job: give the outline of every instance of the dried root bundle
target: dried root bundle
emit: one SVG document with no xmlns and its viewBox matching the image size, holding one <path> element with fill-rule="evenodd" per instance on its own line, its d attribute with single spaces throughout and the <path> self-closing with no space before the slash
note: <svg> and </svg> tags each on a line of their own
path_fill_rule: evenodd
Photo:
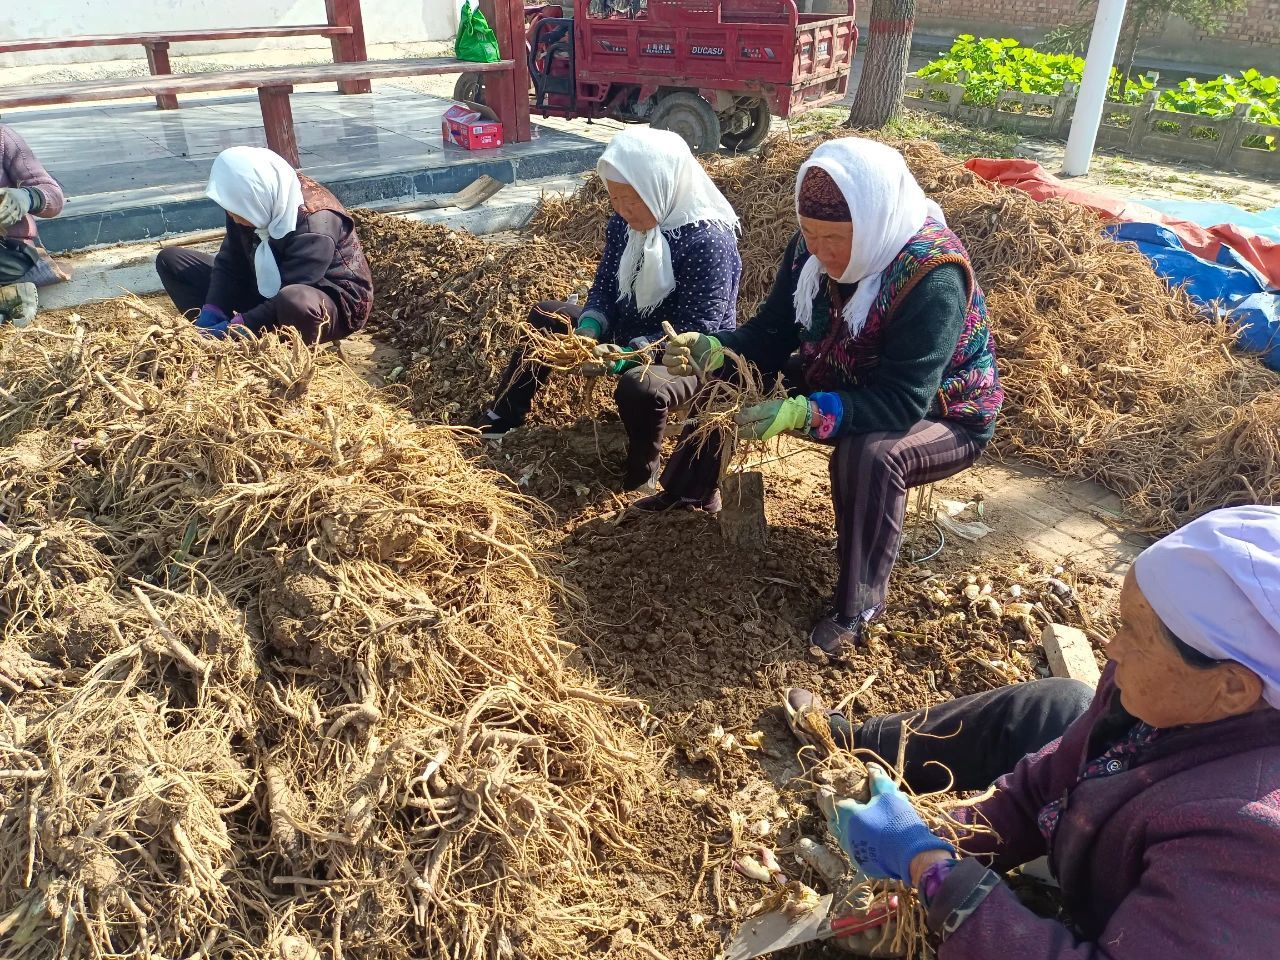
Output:
<svg viewBox="0 0 1280 960">
<path fill-rule="evenodd" d="M 871 750 L 843 750 L 834 741 L 825 712 L 810 709 L 800 711 L 795 720 L 825 757 L 814 772 L 818 805 L 827 815 L 837 800 L 848 798 L 864 802 L 870 799 L 868 764 L 877 764 L 893 778 L 931 832 L 959 848 L 966 837 L 991 832 L 980 822 L 971 823 L 957 816 L 957 810 L 979 803 L 984 797 L 960 800 L 946 790 L 922 794 L 915 793 L 904 781 L 901 764 L 894 768 Z M 862 910 L 870 909 L 872 904 L 896 898 L 898 908 L 894 922 L 884 925 L 880 939 L 869 945 L 870 954 L 911 959 L 933 957 L 925 915 L 925 907 L 912 887 L 896 882 L 864 879 L 854 886 L 844 886 L 833 891 L 840 900 Z M 904 727 L 898 755 L 905 757 L 905 742 L 912 732 Z"/>
<path fill-rule="evenodd" d="M 726 453 L 722 458 L 721 473 L 728 473 L 742 465 L 759 459 L 769 446 L 769 442 L 743 439 L 737 417 L 742 411 L 768 400 L 786 398 L 786 392 L 778 379 L 771 388 L 757 369 L 734 351 L 726 349 L 724 353 L 724 365 L 715 377 L 705 379 L 695 403 L 695 421 L 693 430 L 681 441 L 692 444 L 700 451 L 711 441 L 719 442 Z"/>
<path fill-rule="evenodd" d="M 0 574 L 0 943 L 9 958 L 265 958 L 556 957 L 579 952 L 617 927 L 618 897 L 602 865 L 635 857 L 628 816 L 654 782 L 658 765 L 629 718 L 635 703 L 602 689 L 567 663 L 557 624 L 559 597 L 532 544 L 527 502 L 462 456 L 450 428 L 417 428 L 333 359 L 289 338 L 210 344 L 179 319 L 135 302 L 108 305 L 90 320 L 49 315 L 24 332 L 0 331 Z"/>
</svg>

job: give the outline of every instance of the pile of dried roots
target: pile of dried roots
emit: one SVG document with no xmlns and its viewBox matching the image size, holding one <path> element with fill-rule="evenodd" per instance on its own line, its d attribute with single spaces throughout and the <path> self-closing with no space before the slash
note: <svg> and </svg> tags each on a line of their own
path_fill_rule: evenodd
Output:
<svg viewBox="0 0 1280 960">
<path fill-rule="evenodd" d="M 1148 531 L 1161 532 L 1215 506 L 1280 499 L 1280 376 L 1230 349 L 1234 339 L 1226 324 L 1204 321 L 1183 291 L 1170 289 L 1135 248 L 1106 238 L 1094 214 L 1060 200 L 1040 204 L 1018 191 L 985 183 L 928 142 L 897 142 L 922 186 L 943 208 L 951 225 L 967 245 L 989 303 L 1008 398 L 993 446 L 1000 454 L 1028 459 L 1068 475 L 1097 479 L 1126 498 L 1137 522 Z M 768 292 L 782 251 L 795 229 L 792 195 L 796 171 L 818 141 L 775 139 L 755 156 L 705 159 L 708 172 L 742 217 L 743 277 L 739 316 L 745 320 Z M 573 258 L 590 258 L 602 234 L 608 199 L 599 180 L 593 180 L 572 199 L 547 198 L 531 227 L 531 243 L 555 242 Z"/>
<path fill-rule="evenodd" d="M 46 316 L 39 327 L 0 336 L 0 861 L 0 943 L 7 958 L 259 958 L 559 957 L 580 954 L 617 927 L 617 897 L 600 864 L 630 855 L 628 815 L 652 782 L 655 761 L 627 715 L 633 702 L 607 693 L 567 664 L 555 622 L 553 589 L 532 552 L 525 503 L 462 457 L 448 428 L 417 428 L 336 363 L 292 340 L 209 344 L 181 321 L 135 303 L 110 305 L 92 319 Z"/>
</svg>

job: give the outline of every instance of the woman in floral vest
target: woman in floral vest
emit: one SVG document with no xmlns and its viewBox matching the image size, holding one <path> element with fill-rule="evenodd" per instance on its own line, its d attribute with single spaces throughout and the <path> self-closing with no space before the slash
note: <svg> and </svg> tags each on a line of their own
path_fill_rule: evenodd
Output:
<svg viewBox="0 0 1280 960">
<path fill-rule="evenodd" d="M 974 463 L 989 442 L 1003 397 L 983 297 L 961 241 L 947 228 L 942 211 L 924 195 L 897 150 L 862 138 L 843 138 L 823 143 L 797 173 L 796 203 L 800 229 L 786 249 L 770 296 L 751 321 L 729 334 L 680 334 L 666 351 L 664 362 L 673 372 L 709 374 L 723 367 L 725 349 L 736 351 L 769 379 L 783 373 L 791 396 L 742 411 L 737 418 L 744 438 L 767 439 L 790 430 L 835 447 L 829 463 L 841 566 L 832 609 L 813 627 L 811 642 L 831 654 L 860 643 L 865 625 L 883 609 L 888 580 L 899 550 L 908 488 L 948 478 Z M 682 444 L 662 474 L 663 491 L 636 504 L 641 510 L 720 509 L 718 483 L 724 444 Z"/>
</svg>

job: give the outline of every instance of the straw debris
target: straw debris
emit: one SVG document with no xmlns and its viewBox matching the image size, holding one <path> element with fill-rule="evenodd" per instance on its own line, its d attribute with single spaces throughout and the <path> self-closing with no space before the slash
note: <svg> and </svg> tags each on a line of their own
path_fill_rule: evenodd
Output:
<svg viewBox="0 0 1280 960">
<path fill-rule="evenodd" d="M 556 623 L 562 604 L 532 544 L 527 502 L 463 457 L 448 427 L 417 428 L 339 364 L 291 337 L 211 345 L 180 319 L 137 302 L 107 305 L 92 319 L 51 315 L 25 331 L 0 330 L 0 604 L 0 851 L 0 939 L 9 958 L 259 958 L 560 957 L 617 930 L 617 895 L 600 867 L 634 858 L 629 815 L 655 784 L 656 759 L 634 726 L 635 702 L 610 694 L 567 663 Z"/>
</svg>

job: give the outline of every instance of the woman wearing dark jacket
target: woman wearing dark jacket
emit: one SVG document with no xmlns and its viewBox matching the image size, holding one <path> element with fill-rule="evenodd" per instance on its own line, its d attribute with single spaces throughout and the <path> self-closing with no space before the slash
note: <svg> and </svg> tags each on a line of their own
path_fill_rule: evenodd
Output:
<svg viewBox="0 0 1280 960">
<path fill-rule="evenodd" d="M 539 302 L 529 314 L 530 325 L 544 330 L 573 332 L 593 348 L 598 360 L 582 367 L 584 376 L 617 376 L 615 399 L 629 440 L 622 486 L 628 490 L 643 487 L 655 479 L 668 412 L 689 402 L 698 388 L 696 376 L 674 375 L 659 366 L 638 367 L 627 356 L 663 336 L 662 323 L 669 322 L 677 331 L 710 334 L 734 329 L 741 266 L 736 235 L 738 217 L 677 134 L 640 127 L 618 132 L 604 152 L 596 169 L 607 187 L 614 212 L 607 225 L 604 251 L 585 307 L 556 301 Z M 496 437 L 524 423 L 536 393 L 548 375 L 547 368 L 529 362 L 525 349 L 517 348 L 507 368 L 494 403 L 471 421 L 485 436 Z"/>
<path fill-rule="evenodd" d="M 342 204 L 325 188 L 299 173 L 274 152 L 262 148 L 234 147 L 222 152 L 213 162 L 207 194 L 227 212 L 227 234 L 216 257 L 182 248 L 168 248 L 159 255 L 156 267 L 166 291 L 182 313 L 198 312 L 194 323 L 207 335 L 219 338 L 238 332 L 260 333 L 287 327 L 297 328 L 306 343 L 337 341 L 363 328 L 373 305 L 372 276 L 351 220 Z"/>
<path fill-rule="evenodd" d="M 1051 727 L 1086 697 L 1074 681 L 1046 680 L 1010 686 L 909 715 L 869 720 L 856 730 L 807 691 L 788 691 L 787 714 L 813 710 L 828 717 L 837 744 L 881 752 L 887 763 L 896 763 L 899 733 L 908 728 L 905 780 L 916 791 L 946 789 L 937 772 L 951 770 L 956 790 L 985 790 L 991 767 L 1003 774 L 976 806 L 959 808 L 960 820 L 986 828 L 961 839 L 960 851 L 931 833 L 890 778 L 877 775 L 869 804 L 842 798 L 829 813 L 832 830 L 868 874 L 914 885 L 927 907 L 929 928 L 941 938 L 938 960 L 1252 960 L 1280 955 L 1280 638 L 1280 507 L 1252 505 L 1212 511 L 1151 546 L 1138 557 L 1121 590 L 1119 626 L 1105 651 L 1110 660 L 1090 707 L 1064 730 Z M 1068 920 L 1040 917 L 1023 905 L 998 874 L 1046 855 Z"/>
<path fill-rule="evenodd" d="M 950 477 L 975 461 L 991 438 L 1002 398 L 984 300 L 961 241 L 946 227 L 941 210 L 926 198 L 897 151 L 873 141 L 844 137 L 821 145 L 799 171 L 796 196 L 800 230 L 786 249 L 770 296 L 752 321 L 728 334 L 679 336 L 666 351 L 663 363 L 676 373 L 711 372 L 723 367 L 725 348 L 737 352 L 770 379 L 783 372 L 793 396 L 744 411 L 738 416 L 742 437 L 765 439 L 793 430 L 835 447 L 829 463 L 841 565 L 833 609 L 814 626 L 810 642 L 831 654 L 860 641 L 865 624 L 880 612 L 899 547 L 908 488 Z M 686 508 L 719 509 L 718 480 L 724 451 L 717 443 L 681 444 L 662 474 L 663 492 L 635 505 L 644 511 Z"/>
</svg>

